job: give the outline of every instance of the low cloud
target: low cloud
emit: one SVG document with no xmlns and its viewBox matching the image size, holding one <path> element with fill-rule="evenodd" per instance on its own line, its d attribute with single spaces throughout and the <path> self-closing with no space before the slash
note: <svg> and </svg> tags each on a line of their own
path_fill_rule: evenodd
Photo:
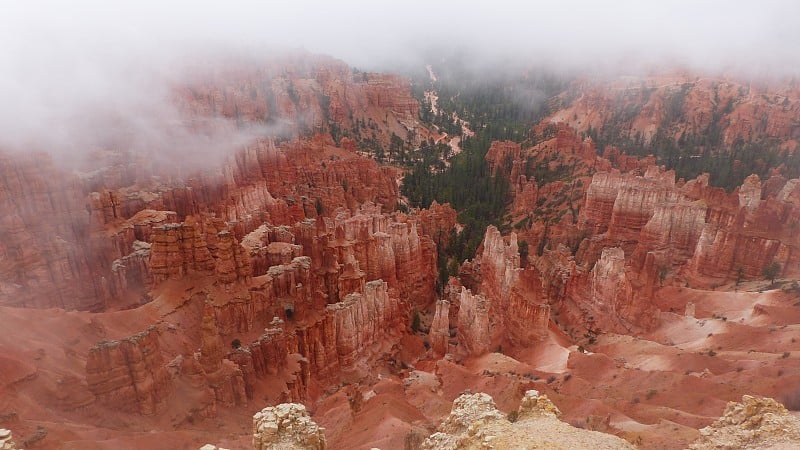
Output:
<svg viewBox="0 0 800 450">
<path fill-rule="evenodd" d="M 234 132 L 199 137 L 170 102 L 170 86 L 183 80 L 189 66 L 203 60 L 213 66 L 218 56 L 238 53 L 256 58 L 275 49 L 298 49 L 335 56 L 363 70 L 395 70 L 422 65 L 430 55 L 456 51 L 467 53 L 477 67 L 488 72 L 504 70 L 503 62 L 511 60 L 556 71 L 622 73 L 654 67 L 681 67 L 704 71 L 724 71 L 757 76 L 793 76 L 800 71 L 800 28 L 796 25 L 800 4 L 793 1 L 602 1 L 526 2 L 425 2 L 421 0 L 388 3 L 355 1 L 325 2 L 300 1 L 288 2 L 145 2 L 3 2 L 0 11 L 0 147 L 5 150 L 45 150 L 70 160 L 127 135 L 131 149 L 202 148 L 209 154 L 229 152 L 233 146 L 274 130 L 241 130 L 221 124 L 214 129 Z"/>
</svg>

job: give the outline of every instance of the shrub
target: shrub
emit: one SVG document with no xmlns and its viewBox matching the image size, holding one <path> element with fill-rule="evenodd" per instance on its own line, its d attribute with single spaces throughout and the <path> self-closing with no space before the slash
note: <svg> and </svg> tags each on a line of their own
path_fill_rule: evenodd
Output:
<svg viewBox="0 0 800 450">
<path fill-rule="evenodd" d="M 762 272 L 763 276 L 767 279 L 774 284 L 776 278 L 780 273 L 781 269 L 781 265 L 776 260 L 765 266 Z"/>
<path fill-rule="evenodd" d="M 241 343 L 240 339 L 236 338 L 234 339 L 233 339 L 231 343 L 231 347 L 234 349 L 238 349 L 241 347 Z"/>
<path fill-rule="evenodd" d="M 413 332 L 419 332 L 421 329 L 421 319 L 419 314 L 416 310 L 414 314 L 411 327 Z"/>
<path fill-rule="evenodd" d="M 800 389 L 785 394 L 781 397 L 781 401 L 788 410 L 792 411 L 800 411 Z"/>
</svg>

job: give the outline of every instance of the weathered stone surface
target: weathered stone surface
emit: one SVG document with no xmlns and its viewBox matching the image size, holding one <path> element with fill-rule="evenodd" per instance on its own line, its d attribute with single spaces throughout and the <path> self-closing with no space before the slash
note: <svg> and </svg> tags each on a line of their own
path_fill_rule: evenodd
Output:
<svg viewBox="0 0 800 450">
<path fill-rule="evenodd" d="M 486 353 L 489 349 L 491 342 L 490 322 L 489 311 L 489 302 L 483 295 L 473 295 L 467 288 L 462 287 L 460 296 L 457 333 L 459 343 L 467 354 L 474 355 L 480 355 Z"/>
<path fill-rule="evenodd" d="M 690 449 L 783 449 L 796 448 L 800 441 L 800 420 L 789 412 L 784 406 L 770 398 L 763 398 L 744 395 L 741 402 L 729 402 L 720 418 L 711 425 L 700 430 L 702 437 L 691 445 Z"/>
<path fill-rule="evenodd" d="M 230 361 L 224 358 L 224 345 L 217 329 L 215 316 L 213 308 L 207 305 L 204 309 L 201 327 L 201 345 L 199 351 L 195 356 L 201 368 L 207 384 L 214 392 L 215 401 L 219 404 L 224 406 L 247 405 L 247 399 L 244 378 L 241 369 Z"/>
<path fill-rule="evenodd" d="M 154 228 L 152 235 L 153 240 L 150 250 L 150 269 L 154 283 L 159 283 L 167 279 L 181 277 L 191 272 L 210 273 L 214 268 L 214 261 L 210 252 L 199 225 L 194 219 L 188 219 L 182 224 L 169 224 Z"/>
<path fill-rule="evenodd" d="M 12 432 L 7 429 L 0 429 L 0 450 L 16 450 L 16 445 L 13 440 Z"/>
<path fill-rule="evenodd" d="M 789 200 L 794 184 L 791 180 L 772 196 L 762 200 L 761 184 L 756 176 L 750 176 L 735 194 L 726 194 L 723 190 L 708 187 L 706 175 L 679 186 L 675 185 L 673 173 L 649 167 L 644 176 L 614 172 L 595 174 L 587 190 L 585 203 L 580 213 L 579 224 L 592 234 L 597 234 L 593 242 L 582 248 L 582 258 L 590 263 L 602 247 L 620 246 L 631 254 L 630 263 L 643 280 L 654 278 L 653 270 L 685 266 L 690 274 L 731 279 L 742 273 L 748 278 L 759 277 L 764 267 L 773 261 L 779 262 L 784 269 L 794 270 L 797 266 L 799 242 L 796 233 L 788 233 L 781 224 L 797 222 L 798 207 Z M 648 258 L 662 267 L 648 269 Z"/>
<path fill-rule="evenodd" d="M 440 426 L 437 431 L 426 439 L 420 447 L 424 450 L 443 450 L 495 448 L 499 449 L 516 448 L 591 449 L 631 449 L 635 448 L 624 440 L 607 434 L 579 429 L 558 420 L 559 412 L 557 407 L 544 396 L 540 396 L 537 391 L 527 391 L 522 401 L 514 422 L 509 421 L 496 407 L 492 398 L 485 393 L 471 394 L 463 394 L 455 400 L 450 414 Z"/>
<path fill-rule="evenodd" d="M 516 233 L 510 233 L 508 245 L 495 226 L 489 226 L 486 231 L 483 246 L 483 251 L 477 261 L 481 276 L 480 293 L 488 302 L 492 333 L 491 341 L 500 340 L 522 345 L 528 345 L 544 336 L 548 327 L 550 309 L 545 300 L 538 275 L 533 270 L 525 271 L 520 266 L 520 256 Z"/>
<path fill-rule="evenodd" d="M 99 402 L 119 410 L 146 415 L 152 415 L 165 407 L 173 388 L 173 381 L 166 369 L 160 347 L 157 328 L 151 326 L 145 332 L 117 341 L 104 341 L 91 348 L 87 360 L 86 369 L 88 388 Z"/>
<path fill-rule="evenodd" d="M 244 248 L 240 245 L 231 232 L 226 230 L 217 233 L 216 252 L 214 256 L 217 279 L 221 284 L 229 285 L 240 280 L 245 282 L 251 277 L 251 264 L 249 256 L 246 253 Z"/>
<path fill-rule="evenodd" d="M 544 415 L 556 417 L 562 416 L 560 410 L 550 401 L 546 395 L 541 395 L 537 390 L 529 390 L 525 392 L 518 409 L 518 419 L 524 419 Z"/>
<path fill-rule="evenodd" d="M 361 271 L 365 281 L 383 280 L 392 288 L 397 290 L 402 298 L 411 300 L 421 307 L 433 302 L 436 276 L 436 255 L 435 244 L 429 236 L 419 234 L 415 222 L 402 215 L 387 216 L 380 213 L 380 207 L 365 203 L 355 214 L 342 210 L 337 211 L 333 219 L 303 222 L 297 225 L 297 242 L 302 245 L 304 254 L 311 257 L 313 271 L 323 277 L 324 291 L 330 304 L 341 301 L 348 292 L 339 292 L 340 284 L 345 291 L 354 291 L 360 285 Z"/>
<path fill-rule="evenodd" d="M 386 283 L 377 279 L 366 284 L 363 294 L 357 293 L 350 294 L 341 302 L 328 305 L 326 312 L 332 314 L 336 332 L 336 346 L 340 365 L 345 368 L 351 367 L 370 345 L 380 341 L 384 334 L 393 329 L 397 324 L 402 322 L 398 316 L 400 312 L 398 306 L 397 301 L 389 297 Z"/>
<path fill-rule="evenodd" d="M 430 328 L 429 337 L 433 353 L 438 356 L 444 356 L 448 351 L 450 335 L 449 330 L 449 315 L 450 303 L 446 300 L 437 300 L 434 316 Z"/>
<path fill-rule="evenodd" d="M 0 305 L 43 308 L 58 307 L 68 309 L 101 310 L 114 300 L 106 287 L 107 279 L 97 274 L 106 272 L 112 261 L 128 253 L 129 249 L 120 255 L 117 243 L 107 238 L 89 239 L 94 221 L 93 210 L 85 202 L 86 182 L 55 164 L 49 155 L 32 152 L 17 154 L 0 153 L 0 233 L 3 237 L 0 241 Z"/>
<path fill-rule="evenodd" d="M 651 327 L 656 320 L 656 309 L 646 302 L 636 301 L 631 284 L 625 272 L 625 256 L 622 248 L 605 248 L 592 271 L 591 292 L 591 308 L 599 313 L 594 316 L 602 319 L 607 322 L 609 327 L 618 328 L 611 323 L 617 322 L 623 329 L 632 327 L 636 324 L 646 328 Z"/>
<path fill-rule="evenodd" d="M 768 84 L 757 86 L 750 82 L 727 77 L 667 77 L 653 75 L 634 78 L 629 77 L 601 80 L 589 83 L 577 82 L 571 94 L 577 99 L 551 115 L 549 121 L 570 125 L 581 133 L 591 129 L 599 131 L 610 125 L 630 139 L 649 143 L 660 129 L 677 142 L 683 136 L 700 136 L 708 134 L 712 119 L 716 117 L 722 141 L 727 146 L 731 146 L 738 140 L 745 142 L 771 138 L 783 140 L 792 140 L 800 106 L 800 98 L 795 87 Z M 664 107 L 674 99 L 680 99 L 679 110 Z M 678 114 L 678 120 L 670 115 L 672 122 L 668 122 L 667 110 Z M 781 107 L 775 107 L 775 98 L 780 98 Z M 620 111 L 633 112 L 621 116 Z"/>
<path fill-rule="evenodd" d="M 416 216 L 419 226 L 419 232 L 432 238 L 437 244 L 446 245 L 450 237 L 451 232 L 455 227 L 457 223 L 457 212 L 448 203 L 440 204 L 434 200 L 431 204 L 429 208 L 419 210 Z"/>
<path fill-rule="evenodd" d="M 327 447 L 323 429 L 316 425 L 309 416 L 304 405 L 293 403 L 285 403 L 272 407 L 264 408 L 253 416 L 253 449 L 260 450 L 323 450 Z"/>
</svg>

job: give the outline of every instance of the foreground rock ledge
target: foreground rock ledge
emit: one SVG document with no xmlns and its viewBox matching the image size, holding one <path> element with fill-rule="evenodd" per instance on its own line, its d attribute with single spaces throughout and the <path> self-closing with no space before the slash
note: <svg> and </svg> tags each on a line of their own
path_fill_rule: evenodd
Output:
<svg viewBox="0 0 800 450">
<path fill-rule="evenodd" d="M 538 391 L 530 390 L 525 395 L 517 412 L 515 422 L 509 421 L 505 414 L 498 411 L 491 396 L 484 393 L 470 394 L 463 394 L 454 401 L 452 411 L 436 432 L 423 442 L 421 449 L 427 450 L 484 449 L 506 449 L 529 448 L 614 450 L 635 448 L 628 442 L 615 436 L 593 431 L 579 429 L 559 420 L 560 410 L 544 395 L 539 395 Z"/>
<path fill-rule="evenodd" d="M 729 402 L 722 416 L 711 425 L 700 430 L 702 437 L 689 447 L 694 450 L 729 449 L 793 449 L 800 448 L 800 418 L 793 415 L 781 404 L 770 398 L 764 398 L 744 395 L 741 403 Z"/>
<path fill-rule="evenodd" d="M 286 403 L 271 407 L 267 407 L 253 416 L 253 448 L 257 450 L 287 450 L 292 449 L 323 450 L 327 447 L 324 435 L 324 429 L 311 420 L 304 405 L 293 403 Z"/>
<path fill-rule="evenodd" d="M 0 429 L 0 450 L 15 450 L 16 448 L 15 444 L 12 439 L 12 432 L 7 429 Z"/>
</svg>

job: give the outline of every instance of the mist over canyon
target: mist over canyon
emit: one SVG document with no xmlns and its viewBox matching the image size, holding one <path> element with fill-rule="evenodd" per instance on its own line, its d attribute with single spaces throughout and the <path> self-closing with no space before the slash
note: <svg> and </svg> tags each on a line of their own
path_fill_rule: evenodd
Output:
<svg viewBox="0 0 800 450">
<path fill-rule="evenodd" d="M 797 5 L 792 2 L 585 2 L 472 5 L 412 1 L 391 5 L 302 2 L 285 5 L 142 2 L 116 5 L 89 2 L 0 5 L 0 270 L 0 449 L 231 448 L 283 449 L 632 448 L 789 448 L 800 445 L 800 342 L 800 104 Z"/>
</svg>

